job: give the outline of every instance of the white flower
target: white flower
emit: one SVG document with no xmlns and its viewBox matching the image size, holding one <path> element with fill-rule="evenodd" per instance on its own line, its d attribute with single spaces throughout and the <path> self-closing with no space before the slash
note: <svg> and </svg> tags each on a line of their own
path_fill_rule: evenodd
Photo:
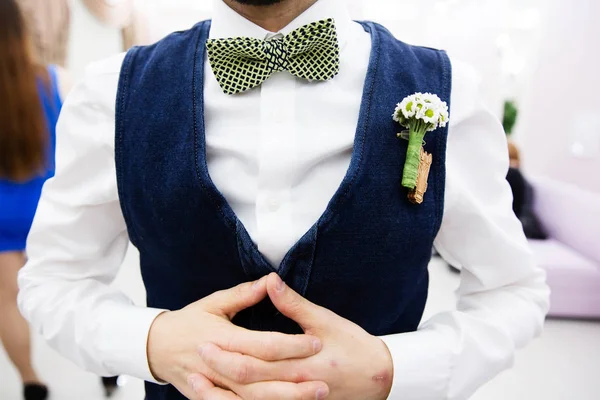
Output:
<svg viewBox="0 0 600 400">
<path fill-rule="evenodd" d="M 419 120 L 424 122 L 427 131 L 433 131 L 440 127 L 446 127 L 448 122 L 449 116 L 447 103 L 442 101 L 437 95 L 429 93 L 416 93 L 405 98 L 398 104 L 393 116 L 394 121 L 398 122 L 402 125 L 410 128 L 412 124 Z"/>
<path fill-rule="evenodd" d="M 423 121 L 429 124 L 435 125 L 438 124 L 440 117 L 440 110 L 437 108 L 430 107 L 426 107 L 425 111 L 422 113 L 424 114 L 422 118 Z"/>
<path fill-rule="evenodd" d="M 415 99 L 411 96 L 409 96 L 404 99 L 399 105 L 402 113 L 405 119 L 408 119 L 414 117 L 416 113 L 415 104 Z"/>
<path fill-rule="evenodd" d="M 403 109 L 407 107 L 407 106 L 401 103 L 398 103 L 393 115 L 392 115 L 394 120 L 402 125 L 404 125 L 406 120 L 411 117 L 407 117 L 404 110 Z"/>
<path fill-rule="evenodd" d="M 449 119 L 449 110 L 446 102 L 442 102 L 441 104 L 441 108 L 439 112 L 440 116 L 439 117 L 439 126 L 443 128 L 447 126 Z"/>
<path fill-rule="evenodd" d="M 402 106 L 401 103 L 398 103 L 394 112 L 392 115 L 394 121 L 397 122 L 401 123 L 401 121 L 399 117 L 401 114 L 401 110 Z"/>
<path fill-rule="evenodd" d="M 418 119 L 422 119 L 424 112 L 426 108 L 426 103 L 419 97 L 415 102 L 415 118 Z"/>
<path fill-rule="evenodd" d="M 429 93 L 426 93 L 422 95 L 423 100 L 427 103 L 438 105 L 441 103 L 441 100 L 437 95 Z"/>
</svg>

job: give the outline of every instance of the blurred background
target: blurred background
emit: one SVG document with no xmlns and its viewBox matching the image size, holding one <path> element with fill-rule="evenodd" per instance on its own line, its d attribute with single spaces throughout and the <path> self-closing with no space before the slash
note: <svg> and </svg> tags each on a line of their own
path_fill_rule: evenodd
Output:
<svg viewBox="0 0 600 400">
<path fill-rule="evenodd" d="M 346 0 L 355 19 L 368 19 L 383 23 L 400 39 L 410 43 L 446 49 L 454 57 L 470 63 L 478 70 L 484 85 L 486 105 L 502 120 L 512 143 L 519 150 L 520 168 L 535 193 L 531 212 L 547 240 L 530 240 L 540 264 L 547 269 L 552 291 L 552 310 L 544 336 L 519 354 L 514 369 L 503 374 L 481 390 L 474 400 L 600 400 L 600 160 L 600 23 L 600 0 Z M 137 0 L 130 2 L 115 0 L 74 0 L 63 2 L 71 9 L 65 55 L 52 62 L 62 64 L 76 80 L 82 77 L 86 66 L 91 62 L 122 51 L 131 45 L 152 43 L 170 32 L 187 28 L 211 15 L 211 0 Z M 35 363 L 43 377 L 51 383 L 54 400 L 102 399 L 104 395 L 99 378 L 79 370 L 35 338 Z M 443 260 L 434 258 L 431 265 L 431 293 L 426 316 L 452 307 L 459 277 Z M 137 254 L 131 248 L 116 284 L 138 302 L 144 304 L 144 290 L 139 276 Z M 0 400 L 19 400 L 21 387 L 16 373 L 0 348 Z M 143 399 L 142 382 L 122 376 L 113 399 Z M 125 17 L 108 20 L 94 11 L 93 3 L 118 8 L 127 2 Z M 44 10 L 33 7 L 34 19 L 44 19 Z M 58 0 L 42 0 L 39 4 L 52 7 Z"/>
<path fill-rule="evenodd" d="M 600 100 L 597 95 L 600 63 L 600 27 L 596 22 L 600 14 L 600 4 L 595 0 L 439 0 L 346 0 L 354 18 L 379 21 L 405 42 L 446 49 L 453 56 L 471 64 L 480 72 L 486 89 L 485 97 L 489 107 L 502 117 L 505 101 L 514 101 L 519 111 L 519 117 L 513 132 L 513 139 L 520 144 L 526 170 L 538 175 L 546 175 L 600 193 L 600 179 L 591 179 L 586 173 L 600 170 Z M 123 39 L 120 29 L 103 24 L 88 11 L 81 0 L 73 0 L 71 33 L 68 48 L 67 67 L 75 78 L 80 78 L 88 62 L 122 51 Z M 139 40 L 144 43 L 156 41 L 172 31 L 186 29 L 211 15 L 211 0 L 134 0 L 138 20 Z M 121 0 L 98 0 L 110 4 Z"/>
</svg>

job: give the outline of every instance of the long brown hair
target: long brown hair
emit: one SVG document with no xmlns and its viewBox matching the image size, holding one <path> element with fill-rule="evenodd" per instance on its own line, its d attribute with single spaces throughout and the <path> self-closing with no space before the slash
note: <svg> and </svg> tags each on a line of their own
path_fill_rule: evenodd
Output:
<svg viewBox="0 0 600 400">
<path fill-rule="evenodd" d="M 15 0 L 0 0 L 0 177 L 15 181 L 24 181 L 44 171 L 47 166 L 46 152 L 48 139 L 47 126 L 38 89 L 39 83 L 48 87 L 49 78 L 46 69 L 36 63 L 24 18 Z"/>
</svg>

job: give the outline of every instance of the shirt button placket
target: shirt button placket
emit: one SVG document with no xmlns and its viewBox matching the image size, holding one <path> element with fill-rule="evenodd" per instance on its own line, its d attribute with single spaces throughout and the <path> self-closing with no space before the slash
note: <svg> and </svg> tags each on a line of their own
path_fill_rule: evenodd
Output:
<svg viewBox="0 0 600 400">
<path fill-rule="evenodd" d="M 259 249 L 269 261 L 277 265 L 294 243 L 293 224 L 291 205 L 291 185 L 297 166 L 297 150 L 295 134 L 295 78 L 286 71 L 274 73 L 261 87 L 261 118 L 260 137 L 258 147 L 258 155 L 259 165 L 256 208 L 256 220 L 258 234 L 256 240 Z"/>
</svg>

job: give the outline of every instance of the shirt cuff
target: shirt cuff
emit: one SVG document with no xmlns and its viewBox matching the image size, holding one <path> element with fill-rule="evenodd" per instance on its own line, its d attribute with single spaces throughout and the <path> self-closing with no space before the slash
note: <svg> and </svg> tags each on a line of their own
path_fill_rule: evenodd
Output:
<svg viewBox="0 0 600 400">
<path fill-rule="evenodd" d="M 387 346 L 392 356 L 394 371 L 392 389 L 387 400 L 437 400 L 447 398 L 449 385 L 453 363 L 452 346 L 453 333 L 441 331 L 437 329 L 425 329 L 416 332 L 386 336 L 381 338 Z"/>
<path fill-rule="evenodd" d="M 147 355 L 147 346 L 149 331 L 155 319 L 166 310 L 142 307 L 135 307 L 134 312 L 120 313 L 115 313 L 111 319 L 111 339 L 108 345 L 110 348 L 105 350 L 106 354 L 111 355 L 111 359 L 107 361 L 107 366 L 110 371 L 119 371 L 119 374 L 127 375 L 153 383 L 160 384 L 164 384 L 164 382 L 159 382 L 151 373 Z"/>
</svg>

